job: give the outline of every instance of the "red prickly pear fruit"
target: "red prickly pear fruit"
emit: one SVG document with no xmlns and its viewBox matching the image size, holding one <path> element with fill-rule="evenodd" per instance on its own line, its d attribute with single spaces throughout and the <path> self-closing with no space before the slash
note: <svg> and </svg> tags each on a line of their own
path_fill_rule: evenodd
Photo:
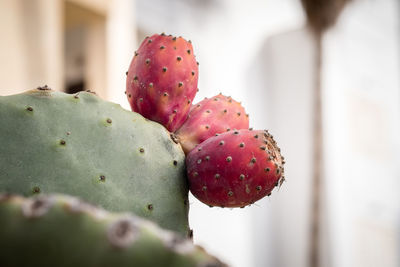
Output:
<svg viewBox="0 0 400 267">
<path fill-rule="evenodd" d="M 204 203 L 210 206 L 229 207 L 242 207 L 251 204 L 267 195 L 269 196 L 274 187 L 282 184 L 284 180 L 284 157 L 280 155 L 280 150 L 272 136 L 266 131 L 259 130 L 255 131 L 246 129 L 227 132 L 210 138 L 199 145 L 187 155 L 186 162 L 190 190 L 194 196 Z"/>
<path fill-rule="evenodd" d="M 147 38 L 143 41 L 132 60 L 128 71 L 126 83 L 126 93 L 130 104 L 133 111 L 137 112 L 149 119 L 160 123 L 166 127 L 170 132 L 176 131 L 183 123 L 187 118 L 193 100 L 197 91 L 198 75 L 198 66 L 193 51 L 192 44 L 181 37 L 176 37 L 156 34 Z"/>
<path fill-rule="evenodd" d="M 249 126 L 249 118 L 241 104 L 229 97 L 220 94 L 209 99 L 207 98 L 197 104 L 192 106 L 187 119 L 182 126 L 176 133 L 178 137 L 183 149 L 186 154 L 190 152 L 194 147 L 216 134 L 236 129 L 247 129 Z"/>
</svg>

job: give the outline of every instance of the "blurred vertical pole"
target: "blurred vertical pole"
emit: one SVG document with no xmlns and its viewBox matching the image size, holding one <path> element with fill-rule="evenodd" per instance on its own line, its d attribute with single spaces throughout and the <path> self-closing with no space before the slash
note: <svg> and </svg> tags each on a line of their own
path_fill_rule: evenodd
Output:
<svg viewBox="0 0 400 267">
<path fill-rule="evenodd" d="M 107 87 L 106 80 L 107 82 L 106 57 L 106 36 L 105 21 L 107 20 L 102 17 L 104 16 L 97 16 L 99 17 L 93 15 L 89 22 L 87 26 L 87 35 L 85 39 L 85 48 L 84 48 L 86 56 L 85 61 L 85 69 L 84 73 L 85 75 L 86 89 L 94 91 L 101 96 L 107 96 Z"/>
<path fill-rule="evenodd" d="M 59 90 L 63 90 L 63 39 L 63 0 L 31 0 L 33 1 L 24 0 L 20 1 L 22 12 L 21 18 L 23 30 L 25 59 L 27 66 L 27 71 L 25 79 L 28 79 L 28 86 L 31 88 L 24 88 L 24 90 L 34 88 L 41 85 L 47 84 L 54 89 Z"/>
<path fill-rule="evenodd" d="M 323 110 L 322 105 L 321 71 L 323 66 L 323 34 L 328 28 L 334 25 L 341 11 L 349 0 L 302 0 L 303 7 L 307 16 L 308 24 L 314 35 L 314 39 L 316 43 L 315 71 L 314 92 L 314 125 L 313 129 L 314 133 L 313 156 L 313 169 L 311 206 L 311 230 L 309 256 L 309 261 L 310 267 L 321 267 L 321 202 L 323 175 L 323 138 L 322 140 L 323 130 L 322 114 Z"/>
<path fill-rule="evenodd" d="M 321 85 L 322 50 L 322 32 L 315 32 L 314 36 L 316 44 L 315 70 L 314 93 L 314 115 L 313 130 L 314 134 L 313 139 L 313 167 L 312 190 L 311 202 L 312 206 L 311 211 L 311 224 L 310 257 L 310 267 L 316 267 L 320 266 L 320 241 L 321 231 L 320 227 L 321 207 L 321 179 L 323 172 L 322 168 L 323 162 L 323 150 L 322 127 L 322 108 Z"/>
<path fill-rule="evenodd" d="M 127 108 L 129 107 L 128 103 L 124 94 L 125 90 L 126 70 L 127 72 L 137 42 L 136 37 L 135 8 L 135 0 L 111 0 L 109 3 L 109 7 L 107 17 L 106 33 L 107 37 L 106 49 L 107 53 L 107 92 L 106 96 L 108 100 L 118 103 Z"/>
<path fill-rule="evenodd" d="M 0 88 L 0 95 L 6 95 L 23 91 L 27 85 L 26 79 L 23 79 L 18 76 L 27 73 L 27 67 L 24 59 L 26 55 L 24 47 L 25 47 L 23 29 L 21 1 L 11 0 L 2 0 L 0 3 L 0 33 L 1 37 L 0 48 L 0 79 L 1 83 Z"/>
<path fill-rule="evenodd" d="M 44 71 L 41 83 L 39 84 L 47 83 L 52 86 L 57 90 L 64 90 L 64 62 L 63 60 L 64 56 L 63 52 L 64 48 L 63 24 L 64 4 L 62 0 L 38 0 L 38 9 L 37 7 L 38 14 L 36 19 L 38 19 L 41 27 L 36 29 L 42 31 L 41 36 L 40 54 L 42 58 L 37 60 L 42 60 L 44 63 Z M 35 62 L 33 62 L 32 68 L 35 68 Z"/>
</svg>

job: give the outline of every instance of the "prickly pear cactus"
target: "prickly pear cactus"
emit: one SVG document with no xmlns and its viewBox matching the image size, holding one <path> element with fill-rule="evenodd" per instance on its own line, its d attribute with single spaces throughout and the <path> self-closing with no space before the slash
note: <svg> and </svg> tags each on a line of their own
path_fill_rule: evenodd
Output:
<svg viewBox="0 0 400 267">
<path fill-rule="evenodd" d="M 1 252 L 0 266 L 18 267 L 29 266 L 83 266 L 87 267 L 116 266 L 138 266 L 142 267 L 153 266 L 179 267 L 186 266 L 225 266 L 221 262 L 206 253 L 201 247 L 195 246 L 187 239 L 170 231 L 162 230 L 153 223 L 129 214 L 113 214 L 85 203 L 74 197 L 59 195 L 40 196 L 29 198 L 25 198 L 18 196 L 0 194 L 0 248 Z"/>
<path fill-rule="evenodd" d="M 62 193 L 76 196 L 112 211 L 131 211 L 138 215 L 156 222 L 162 227 L 176 231 L 186 235 L 189 231 L 188 222 L 187 184 L 185 177 L 184 154 L 179 144 L 175 143 L 166 129 L 159 124 L 148 120 L 136 113 L 122 109 L 119 105 L 105 101 L 91 93 L 83 92 L 73 95 L 53 91 L 46 88 L 39 88 L 21 94 L 9 96 L 0 96 L 0 191 L 22 194 L 26 196 L 38 193 Z"/>
</svg>

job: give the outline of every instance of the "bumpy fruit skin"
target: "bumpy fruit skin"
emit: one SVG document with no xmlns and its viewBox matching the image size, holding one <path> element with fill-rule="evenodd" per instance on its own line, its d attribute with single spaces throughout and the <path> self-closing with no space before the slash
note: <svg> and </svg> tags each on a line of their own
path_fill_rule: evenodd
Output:
<svg viewBox="0 0 400 267">
<path fill-rule="evenodd" d="M 249 128 L 249 120 L 244 108 L 242 107 L 240 103 L 229 97 L 220 94 L 210 98 L 206 98 L 192 107 L 187 119 L 180 129 L 176 132 L 183 149 L 186 154 L 190 152 L 194 147 L 216 134 L 237 129 L 245 129 Z"/>
<path fill-rule="evenodd" d="M 126 83 L 126 93 L 132 110 L 141 114 L 148 119 L 158 122 L 165 126 L 169 131 L 174 132 L 181 126 L 186 119 L 197 90 L 198 76 L 198 66 L 193 51 L 192 44 L 181 37 L 176 37 L 156 34 L 144 40 L 132 59 L 128 72 Z"/>
<path fill-rule="evenodd" d="M 172 140 L 168 131 L 160 124 L 147 120 L 139 114 L 123 109 L 117 104 L 105 101 L 91 93 L 83 92 L 72 95 L 41 88 L 11 96 L 0 96 L 0 184 L 0 191 L 26 195 L 41 193 L 62 193 L 80 197 L 90 202 L 112 211 L 131 211 L 138 215 L 154 221 L 163 227 L 186 235 L 189 230 L 188 222 L 187 183 L 185 176 L 185 157 L 181 147 Z"/>
<path fill-rule="evenodd" d="M 87 267 L 130 266 L 150 267 L 157 266 L 175 267 L 208 266 L 226 266 L 220 261 L 206 253 L 201 247 L 194 246 L 190 240 L 182 237 L 173 232 L 161 229 L 153 223 L 130 214 L 120 214 L 108 212 L 81 201 L 76 198 L 64 195 L 43 195 L 36 197 L 26 198 L 14 195 L 0 194 L 0 248 L 1 252 L 0 266 L 18 267 L 33 266 Z"/>
<path fill-rule="evenodd" d="M 251 204 L 265 196 L 270 194 L 273 188 L 284 181 L 283 170 L 284 160 L 276 143 L 272 136 L 266 131 L 259 130 L 255 131 L 246 129 L 228 132 L 210 138 L 199 145 L 187 155 L 186 161 L 190 192 L 201 201 L 211 206 L 230 207 L 242 207 Z"/>
</svg>

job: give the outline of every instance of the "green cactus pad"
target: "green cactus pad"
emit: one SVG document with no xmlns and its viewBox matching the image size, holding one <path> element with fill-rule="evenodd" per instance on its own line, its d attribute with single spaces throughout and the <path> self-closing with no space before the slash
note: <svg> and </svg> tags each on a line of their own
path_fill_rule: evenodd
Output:
<svg viewBox="0 0 400 267">
<path fill-rule="evenodd" d="M 176 231 L 185 235 L 189 232 L 188 219 L 188 191 L 185 175 L 184 154 L 179 144 L 175 143 L 169 132 L 159 124 L 148 120 L 136 113 L 122 109 L 119 105 L 101 99 L 92 93 L 82 92 L 73 95 L 42 88 L 16 95 L 0 97 L 0 191 L 21 194 L 25 196 L 40 193 L 60 193 L 73 195 L 112 211 L 130 211 L 157 223 L 164 228 Z"/>
<path fill-rule="evenodd" d="M 152 267 L 157 266 L 173 267 L 190 266 L 224 266 L 220 261 L 206 253 L 201 247 L 194 246 L 191 241 L 171 231 L 163 230 L 153 223 L 130 214 L 117 214 L 108 212 L 81 201 L 77 198 L 64 195 L 44 195 L 28 198 L 14 195 L 0 194 L 0 247 L 1 253 L 0 266 L 60 266 L 88 267 L 115 266 L 123 267 L 128 266 Z"/>
</svg>

